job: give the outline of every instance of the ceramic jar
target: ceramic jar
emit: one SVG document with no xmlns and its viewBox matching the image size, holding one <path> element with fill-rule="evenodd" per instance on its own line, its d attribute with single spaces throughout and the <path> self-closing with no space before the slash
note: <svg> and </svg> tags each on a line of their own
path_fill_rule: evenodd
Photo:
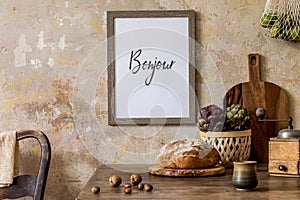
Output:
<svg viewBox="0 0 300 200">
<path fill-rule="evenodd" d="M 235 186 L 237 190 L 250 190 L 255 189 L 258 183 L 257 174 L 257 162 L 255 161 L 243 161 L 241 162 L 233 162 L 233 169 L 232 182 L 234 186 Z"/>
</svg>

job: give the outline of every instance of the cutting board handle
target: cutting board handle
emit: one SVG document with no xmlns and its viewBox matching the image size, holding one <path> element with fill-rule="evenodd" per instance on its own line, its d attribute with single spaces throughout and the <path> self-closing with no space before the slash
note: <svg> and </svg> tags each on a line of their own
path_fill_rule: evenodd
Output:
<svg viewBox="0 0 300 200">
<path fill-rule="evenodd" d="M 258 54 L 249 54 L 248 56 L 248 60 L 249 76 L 249 82 L 256 83 L 254 82 L 259 82 L 261 81 L 260 76 L 260 55 Z"/>
</svg>

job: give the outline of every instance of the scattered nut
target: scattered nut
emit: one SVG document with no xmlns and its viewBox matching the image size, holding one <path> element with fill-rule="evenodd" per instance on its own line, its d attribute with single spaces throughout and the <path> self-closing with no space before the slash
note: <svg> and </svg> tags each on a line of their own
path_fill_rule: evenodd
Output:
<svg viewBox="0 0 300 200">
<path fill-rule="evenodd" d="M 109 181 L 110 185 L 114 187 L 118 187 L 122 182 L 122 181 L 121 177 L 120 177 L 116 175 L 113 175 L 109 177 Z"/>
<path fill-rule="evenodd" d="M 129 194 L 133 193 L 132 192 L 132 189 L 130 188 L 124 188 L 124 193 Z"/>
<path fill-rule="evenodd" d="M 125 183 L 124 186 L 124 188 L 131 188 L 131 184 L 129 183 Z"/>
<path fill-rule="evenodd" d="M 144 188 L 144 184 L 140 183 L 139 183 L 137 187 L 139 190 L 143 190 Z"/>
<path fill-rule="evenodd" d="M 152 191 L 153 190 L 153 186 L 150 184 L 145 184 L 144 187 L 147 192 Z"/>
<path fill-rule="evenodd" d="M 96 186 L 93 186 L 92 188 L 92 192 L 95 194 L 99 193 L 100 191 L 100 187 Z"/>
<path fill-rule="evenodd" d="M 142 183 L 142 176 L 139 174 L 132 174 L 130 177 L 131 184 L 134 185 L 138 185 L 141 181 Z"/>
</svg>

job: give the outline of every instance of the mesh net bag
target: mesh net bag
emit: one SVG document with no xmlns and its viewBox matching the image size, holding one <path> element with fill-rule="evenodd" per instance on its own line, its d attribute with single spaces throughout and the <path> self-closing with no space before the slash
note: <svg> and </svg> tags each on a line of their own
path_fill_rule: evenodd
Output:
<svg viewBox="0 0 300 200">
<path fill-rule="evenodd" d="M 300 40 L 300 0 L 267 0 L 264 11 L 260 19 L 260 23 L 262 27 L 268 31 L 268 35 L 272 38 L 282 39 L 288 41 L 295 41 Z"/>
</svg>

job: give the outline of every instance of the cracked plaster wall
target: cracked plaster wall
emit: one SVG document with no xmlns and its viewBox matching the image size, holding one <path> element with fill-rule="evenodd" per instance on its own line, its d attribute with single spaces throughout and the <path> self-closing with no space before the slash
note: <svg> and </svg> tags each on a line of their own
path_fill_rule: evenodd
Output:
<svg viewBox="0 0 300 200">
<path fill-rule="evenodd" d="M 46 132 L 52 145 L 52 160 L 46 192 L 46 199 L 57 200 L 75 198 L 99 163 L 154 163 L 156 155 L 163 144 L 175 139 L 197 137 L 197 126 L 166 127 L 162 126 L 148 127 L 110 127 L 107 123 L 107 108 L 106 39 L 106 10 L 175 10 L 194 9 L 197 13 L 196 19 L 197 61 L 197 88 L 200 106 L 212 103 L 219 103 L 226 91 L 234 85 L 248 80 L 247 57 L 248 53 L 260 53 L 263 57 L 261 80 L 272 82 L 287 90 L 290 98 L 290 105 L 295 123 L 295 128 L 299 128 L 300 112 L 300 104 L 297 100 L 300 95 L 298 88 L 299 84 L 300 69 L 298 63 L 300 50 L 298 43 L 286 42 L 269 38 L 258 24 L 266 1 L 256 0 L 148 0 L 97 0 L 74 0 L 70 1 L 52 0 L 28 0 L 24 1 L 0 1 L 0 19 L 1 23 L 0 36 L 0 130 L 16 130 L 28 128 L 37 128 Z M 27 150 L 19 158 L 24 162 L 19 171 L 33 171 L 34 155 L 38 154 L 37 144 L 33 141 L 31 146 L 19 144 Z"/>
</svg>

